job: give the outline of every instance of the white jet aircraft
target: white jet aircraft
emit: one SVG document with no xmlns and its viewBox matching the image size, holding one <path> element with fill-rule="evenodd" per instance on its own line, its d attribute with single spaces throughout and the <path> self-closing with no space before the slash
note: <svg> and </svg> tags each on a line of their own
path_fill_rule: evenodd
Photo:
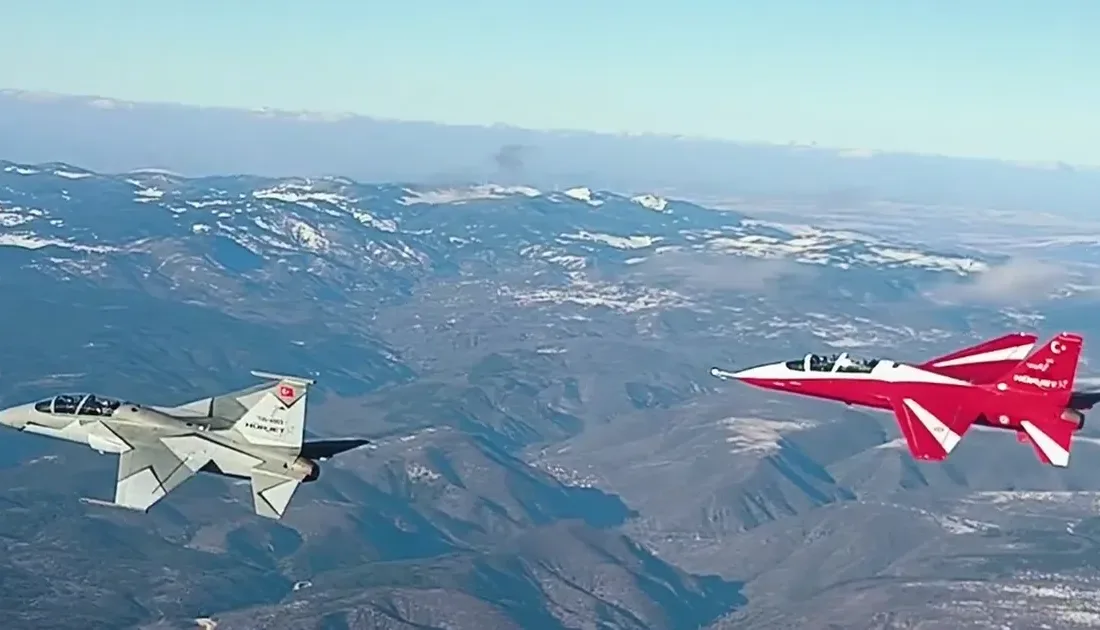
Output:
<svg viewBox="0 0 1100 630">
<path fill-rule="evenodd" d="M 299 484 L 315 481 L 321 472 L 318 462 L 368 443 L 366 439 L 304 440 L 307 392 L 315 380 L 255 371 L 250 374 L 268 382 L 248 388 L 171 407 L 152 406 L 87 394 L 66 394 L 0 411 L 0 425 L 83 444 L 102 453 L 119 454 L 119 462 L 114 502 L 87 501 L 145 511 L 197 472 L 204 472 L 250 480 L 256 514 L 270 518 L 281 519 Z"/>
</svg>

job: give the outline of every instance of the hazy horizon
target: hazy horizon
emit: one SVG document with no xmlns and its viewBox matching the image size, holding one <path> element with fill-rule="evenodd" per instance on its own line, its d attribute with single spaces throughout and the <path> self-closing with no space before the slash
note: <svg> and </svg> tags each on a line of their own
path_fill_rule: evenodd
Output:
<svg viewBox="0 0 1100 630">
<path fill-rule="evenodd" d="M 1100 86 L 1091 80 L 1100 45 L 1087 26 L 1100 22 L 1100 4 L 1086 0 L 1065 0 L 1049 6 L 1018 0 L 882 4 L 873 0 L 775 0 L 765 5 L 698 0 L 688 7 L 645 3 L 513 2 L 486 0 L 460 6 L 442 0 L 368 5 L 344 0 L 282 3 L 267 13 L 200 0 L 177 6 L 140 6 L 108 0 L 84 7 L 45 2 L 13 4 L 0 27 L 0 36 L 20 60 L 0 66 L 0 86 L 74 94 L 99 94 L 132 101 L 331 112 L 345 111 L 385 119 L 487 125 L 502 123 L 531 130 L 582 129 L 600 133 L 656 133 L 746 142 L 813 144 L 909 153 L 1100 165 L 1100 141 L 1088 133 L 1100 104 Z"/>
<path fill-rule="evenodd" d="M 342 176 L 361 181 L 440 185 L 480 183 L 522 184 L 559 190 L 579 185 L 631 194 L 652 193 L 697 200 L 776 200 L 803 205 L 803 210 L 824 211 L 840 206 L 858 208 L 876 202 L 1052 213 L 1068 217 L 1094 216 L 1100 204 L 1100 169 L 977 158 L 713 140 L 651 134 L 611 134 L 581 131 L 542 131 L 503 125 L 481 126 L 386 120 L 363 116 L 327 116 L 309 113 L 136 102 L 106 97 L 0 90 L 0 159 L 38 163 L 58 161 L 99 172 L 123 172 L 154 167 L 187 176 L 246 174 L 262 176 Z"/>
<path fill-rule="evenodd" d="M 1100 163 L 1078 163 L 1062 159 L 1016 159 L 986 155 L 879 148 L 874 146 L 856 146 L 826 145 L 815 142 L 781 142 L 655 131 L 651 132 L 617 132 L 568 127 L 532 127 L 504 122 L 483 123 L 453 123 L 437 120 L 379 116 L 366 112 L 330 110 L 290 109 L 266 105 L 251 107 L 220 105 L 207 105 L 195 102 L 127 99 L 108 94 L 73 93 L 45 90 L 29 90 L 12 87 L 0 86 L 0 95 L 31 101 L 38 100 L 79 99 L 96 108 L 107 110 L 143 106 L 190 108 L 207 111 L 277 116 L 320 125 L 356 119 L 403 125 L 427 125 L 465 129 L 501 129 L 534 134 L 561 134 L 634 138 L 650 137 L 659 139 L 765 148 L 791 148 L 836 153 L 843 157 L 855 159 L 877 156 L 905 156 L 1000 163 L 1026 168 L 1042 169 L 1063 168 L 1100 172 Z"/>
</svg>

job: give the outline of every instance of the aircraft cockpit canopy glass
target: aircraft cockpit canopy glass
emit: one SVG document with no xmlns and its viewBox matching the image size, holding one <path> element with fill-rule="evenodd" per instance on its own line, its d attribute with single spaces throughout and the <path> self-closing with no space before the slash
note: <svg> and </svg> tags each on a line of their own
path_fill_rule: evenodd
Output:
<svg viewBox="0 0 1100 630">
<path fill-rule="evenodd" d="M 121 401 L 101 396 L 92 395 L 90 394 L 83 402 L 78 409 L 78 415 L 105 416 L 110 416 L 122 405 Z"/>
<path fill-rule="evenodd" d="M 117 400 L 92 394 L 62 394 L 35 404 L 35 409 L 40 412 L 67 415 L 105 416 L 110 416 L 122 403 Z"/>
<path fill-rule="evenodd" d="M 865 359 L 851 356 L 847 353 L 829 355 L 822 355 L 810 354 L 804 359 L 806 367 L 809 371 L 822 372 L 861 373 L 870 373 L 879 362 L 879 359 Z"/>
</svg>

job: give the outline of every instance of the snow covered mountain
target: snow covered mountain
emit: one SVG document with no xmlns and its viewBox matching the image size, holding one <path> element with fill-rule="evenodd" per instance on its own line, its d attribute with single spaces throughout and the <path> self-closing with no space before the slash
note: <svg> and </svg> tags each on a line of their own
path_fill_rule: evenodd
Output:
<svg viewBox="0 0 1100 630">
<path fill-rule="evenodd" d="M 502 245 L 531 245 L 512 249 L 526 258 L 540 258 L 573 270 L 596 260 L 616 260 L 620 252 L 631 252 L 623 261 L 680 249 L 703 250 L 738 256 L 787 259 L 809 264 L 916 268 L 962 274 L 983 270 L 985 264 L 972 256 L 918 251 L 858 233 L 832 233 L 807 226 L 780 226 L 652 195 L 628 197 L 582 187 L 547 193 L 528 187 L 474 186 L 466 189 L 426 190 L 394 185 L 365 185 L 340 178 L 272 180 L 247 177 L 186 179 L 169 173 L 144 171 L 118 175 L 97 174 L 63 164 L 23 165 L 0 162 L 0 224 L 4 229 L 0 243 L 30 249 L 51 247 L 89 254 L 147 254 L 156 246 L 150 241 L 191 238 L 220 253 L 218 263 L 230 266 L 304 256 L 320 261 L 402 269 L 442 266 Z"/>
<path fill-rule="evenodd" d="M 978 277 L 1000 259 L 965 251 L 932 251 L 862 233 L 778 224 L 650 194 L 629 196 L 577 187 L 555 192 L 487 184 L 441 190 L 394 184 L 365 184 L 338 177 L 270 179 L 247 176 L 187 178 L 161 171 L 100 174 L 66 164 L 0 164 L 0 260 L 21 271 L 27 282 L 79 280 L 99 289 L 138 290 L 144 296 L 218 307 L 218 311 L 246 321 L 324 321 L 323 331 L 376 336 L 370 324 L 378 308 L 417 300 L 417 292 L 459 287 L 493 296 L 494 304 L 528 308 L 604 309 L 627 313 L 690 311 L 708 317 L 714 330 L 742 342 L 751 337 L 788 338 L 793 345 L 816 339 L 842 348 L 912 339 L 932 342 L 945 336 L 937 326 L 924 326 L 919 307 L 907 321 L 880 321 L 891 306 L 929 289 Z M 379 350 L 379 362 L 389 361 L 387 351 Z"/>
<path fill-rule="evenodd" d="M 0 405 L 72 388 L 171 404 L 202 392 L 247 385 L 249 368 L 315 374 L 321 379 L 309 429 L 323 434 L 374 435 L 375 443 L 338 461 L 300 498 L 286 523 L 257 523 L 230 483 L 204 476 L 147 515 L 97 516 L 74 500 L 110 488 L 114 464 L 93 454 L 20 439 L 0 440 L 0 512 L 12 531 L 33 532 L 33 542 L 9 536 L 0 569 L 13 573 L 34 562 L 40 592 L 117 585 L 126 601 L 89 597 L 71 627 L 188 619 L 218 611 L 229 626 L 260 617 L 268 627 L 614 627 L 619 628 L 778 627 L 770 614 L 815 615 L 834 608 L 806 599 L 842 580 L 854 585 L 911 552 L 914 539 L 964 555 L 990 539 L 960 534 L 960 523 L 997 520 L 960 503 L 925 505 L 905 492 L 934 485 L 936 500 L 966 490 L 1095 488 L 1095 470 L 1078 467 L 1069 479 L 1056 478 L 1010 439 L 994 448 L 980 435 L 962 445 L 967 457 L 930 473 L 896 447 L 896 428 L 871 416 L 730 390 L 706 374 L 710 364 L 737 365 L 832 347 L 917 358 L 1012 326 L 1091 321 L 1088 305 L 1044 310 L 929 301 L 926 294 L 987 279 L 1003 259 L 970 251 L 936 251 L 868 234 L 770 222 L 651 194 L 623 195 L 581 187 L 558 190 L 482 185 L 438 189 L 333 178 L 185 177 L 157 170 L 104 175 L 67 164 L 0 164 L 0 321 L 7 333 L 0 347 Z M 748 580 L 760 585 L 746 596 L 755 621 L 737 618 Z M 126 556 L 127 571 L 103 573 L 113 555 Z M 870 615 L 860 608 L 836 623 L 845 627 Z M 821 557 L 845 571 L 818 571 Z M 228 582 L 257 584 L 255 589 L 225 589 Z"/>
<path fill-rule="evenodd" d="M 972 254 L 923 251 L 863 234 L 773 224 L 651 195 L 628 197 L 581 187 L 548 193 L 525 187 L 475 186 L 462 189 L 428 190 L 396 185 L 366 185 L 339 178 L 273 180 L 242 176 L 187 179 L 167 173 L 146 171 L 114 175 L 98 174 L 64 164 L 30 165 L 0 163 L 0 245 L 33 251 L 32 264 L 52 273 L 120 281 L 122 259 L 146 281 L 176 287 L 218 275 L 287 280 L 304 274 L 338 283 L 340 293 L 390 299 L 372 293 L 381 286 L 398 294 L 409 291 L 409 281 L 427 275 L 510 267 L 535 262 L 543 263 L 545 272 L 560 271 L 564 286 L 584 284 L 586 270 L 622 273 L 626 267 L 672 259 L 674 253 L 709 254 L 736 259 L 780 260 L 839 269 L 893 269 L 960 276 L 983 271 L 989 263 Z"/>
</svg>

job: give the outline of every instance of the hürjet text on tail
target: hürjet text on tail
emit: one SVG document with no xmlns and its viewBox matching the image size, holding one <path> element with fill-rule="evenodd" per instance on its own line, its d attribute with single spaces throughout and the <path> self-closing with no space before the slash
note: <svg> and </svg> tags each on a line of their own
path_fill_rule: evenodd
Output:
<svg viewBox="0 0 1100 630">
<path fill-rule="evenodd" d="M 170 407 L 153 406 L 87 394 L 66 394 L 0 411 L 0 424 L 19 430 L 84 444 L 100 452 L 120 455 L 114 502 L 95 501 L 144 512 L 195 473 L 202 472 L 250 480 L 256 514 L 275 519 L 281 518 L 299 484 L 315 481 L 320 473 L 320 461 L 368 443 L 363 439 L 304 441 L 307 393 L 314 380 L 260 372 L 251 373 L 267 382 L 249 388 Z"/>
<path fill-rule="evenodd" d="M 1069 463 L 1072 435 L 1084 426 L 1084 414 L 1100 397 L 1073 390 L 1083 338 L 1075 333 L 1063 333 L 1036 349 L 1037 336 L 1016 332 L 917 365 L 882 359 L 859 359 L 844 353 L 827 356 L 810 354 L 792 361 L 758 366 L 735 372 L 712 368 L 713 377 L 734 379 L 759 387 L 893 411 L 913 458 L 941 462 L 952 452 L 971 425 L 975 424 L 1015 431 L 1020 442 L 1031 442 L 1041 462 L 1064 468 Z"/>
</svg>

